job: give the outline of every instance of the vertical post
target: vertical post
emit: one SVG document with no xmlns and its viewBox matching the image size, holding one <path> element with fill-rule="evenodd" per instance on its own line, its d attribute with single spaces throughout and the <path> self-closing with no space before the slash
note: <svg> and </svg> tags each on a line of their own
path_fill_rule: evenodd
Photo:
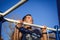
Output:
<svg viewBox="0 0 60 40">
<path fill-rule="evenodd" d="M 55 26 L 56 31 L 55 36 L 56 34 L 56 40 L 59 40 L 59 36 L 58 25 Z"/>
<path fill-rule="evenodd" d="M 1 38 L 1 33 L 2 23 L 6 21 L 4 18 L 0 16 L 0 36 Z"/>
<path fill-rule="evenodd" d="M 0 38 L 1 36 L 1 30 L 2 22 L 0 20 Z"/>
</svg>

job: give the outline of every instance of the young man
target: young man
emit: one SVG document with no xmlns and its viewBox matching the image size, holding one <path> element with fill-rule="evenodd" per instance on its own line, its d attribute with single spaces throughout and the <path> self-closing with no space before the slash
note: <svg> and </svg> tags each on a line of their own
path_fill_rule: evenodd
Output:
<svg viewBox="0 0 60 40">
<path fill-rule="evenodd" d="M 24 16 L 22 20 L 19 20 L 20 23 L 17 24 L 15 28 L 15 31 L 13 36 L 13 40 L 29 40 L 27 36 L 30 35 L 30 40 L 39 40 L 41 39 L 36 38 L 36 39 L 32 37 L 34 36 L 31 35 L 26 33 L 24 34 L 19 30 L 21 27 L 25 28 L 26 29 L 34 32 L 38 34 L 38 33 L 41 34 L 39 30 L 32 30 L 32 26 L 26 25 L 21 24 L 24 22 L 28 23 L 33 24 L 33 19 L 31 15 L 32 14 L 26 14 L 28 15 Z M 44 39 L 48 40 L 46 39 L 47 35 L 45 33 L 46 32 L 46 28 L 45 25 L 43 29 L 42 27 L 42 31 L 44 34 L 42 36 L 44 37 L 40 38 L 43 40 Z M 19 29 L 18 29 L 18 28 L 19 28 Z"/>
</svg>

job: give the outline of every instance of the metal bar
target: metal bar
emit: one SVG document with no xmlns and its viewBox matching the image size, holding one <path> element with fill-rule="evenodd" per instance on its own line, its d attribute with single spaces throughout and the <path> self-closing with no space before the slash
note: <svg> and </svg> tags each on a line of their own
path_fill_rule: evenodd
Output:
<svg viewBox="0 0 60 40">
<path fill-rule="evenodd" d="M 2 29 L 1 25 L 2 27 L 2 22 L 0 20 L 0 37 L 1 35 L 1 27 Z"/>
<path fill-rule="evenodd" d="M 0 17 L 0 36 L 1 38 L 1 33 L 2 23 L 6 21 L 3 17 Z"/>
<path fill-rule="evenodd" d="M 56 40 L 59 40 L 59 36 L 58 27 L 56 24 L 55 28 L 56 26 L 56 31 L 55 36 L 56 34 Z"/>
<path fill-rule="evenodd" d="M 42 28 L 44 26 L 33 24 L 31 24 L 23 22 L 23 24 L 24 24 L 32 26 L 39 28 Z M 21 23 L 19 21 L 11 19 L 5 18 L 4 19 L 10 22 L 17 23 Z M 48 30 L 56 31 L 56 29 L 47 27 L 47 31 Z M 57 30 L 60 31 L 60 29 Z"/>
<path fill-rule="evenodd" d="M 3 15 L 1 12 L 0 15 Z"/>
<path fill-rule="evenodd" d="M 2 14 L 1 15 L 5 16 L 10 13 L 10 12 L 14 10 L 21 5 L 27 1 L 28 0 L 22 0 L 20 1 L 9 9 Z"/>
</svg>

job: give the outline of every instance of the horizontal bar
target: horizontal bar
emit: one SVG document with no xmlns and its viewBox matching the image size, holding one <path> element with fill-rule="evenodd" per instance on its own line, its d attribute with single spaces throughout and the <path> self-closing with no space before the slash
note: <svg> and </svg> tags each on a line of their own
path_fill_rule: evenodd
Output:
<svg viewBox="0 0 60 40">
<path fill-rule="evenodd" d="M 23 22 L 23 24 L 29 25 L 32 26 L 39 28 L 42 28 L 44 26 L 33 24 L 31 24 Z M 10 22 L 17 23 L 21 23 L 19 21 L 11 19 L 5 18 L 4 19 Z M 48 30 L 56 31 L 56 29 L 47 27 L 47 31 Z M 58 29 L 59 30 L 60 32 L 60 29 Z"/>
<path fill-rule="evenodd" d="M 2 14 L 0 14 L 1 15 L 5 16 L 15 9 L 20 6 L 28 0 L 22 0 L 20 1 L 16 4 L 10 8 Z"/>
<path fill-rule="evenodd" d="M 0 13 L 0 16 L 3 16 L 3 13 Z"/>
</svg>

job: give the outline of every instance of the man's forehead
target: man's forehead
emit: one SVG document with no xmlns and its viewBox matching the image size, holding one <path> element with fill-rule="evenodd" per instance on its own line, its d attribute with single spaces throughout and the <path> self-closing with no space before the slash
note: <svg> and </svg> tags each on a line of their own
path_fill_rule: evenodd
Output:
<svg viewBox="0 0 60 40">
<path fill-rule="evenodd" d="M 28 17 L 33 17 L 31 16 L 25 16 Z"/>
</svg>

